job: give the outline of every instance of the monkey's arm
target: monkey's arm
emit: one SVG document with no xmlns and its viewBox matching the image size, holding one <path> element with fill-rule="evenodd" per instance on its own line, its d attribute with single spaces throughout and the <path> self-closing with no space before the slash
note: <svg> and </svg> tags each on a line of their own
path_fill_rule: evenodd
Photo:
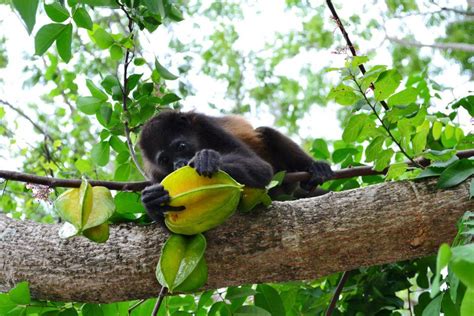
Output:
<svg viewBox="0 0 474 316">
<path fill-rule="evenodd" d="M 303 171 L 308 171 L 311 175 L 311 179 L 308 181 L 302 184 L 305 189 L 308 189 L 321 184 L 333 176 L 333 172 L 327 163 L 320 161 L 316 161 L 302 150 L 300 147 L 289 138 L 274 129 L 267 127 L 260 127 L 256 129 L 265 145 L 268 157 L 275 169 L 275 171 L 285 170 L 290 172 Z"/>
<path fill-rule="evenodd" d="M 237 181 L 242 184 L 252 187 L 256 187 L 263 188 L 269 183 L 272 177 L 273 173 L 271 166 L 254 154 L 250 152 L 242 152 L 236 151 L 221 154 L 217 151 L 213 149 L 204 149 L 196 153 L 196 154 L 190 163 L 190 165 L 196 169 L 199 174 L 206 176 L 211 176 L 220 169 L 226 172 L 230 175 Z"/>
<path fill-rule="evenodd" d="M 204 116 L 200 116 L 195 120 L 195 124 L 199 127 L 199 133 L 202 151 L 197 152 L 190 164 L 201 174 L 209 176 L 220 169 L 228 173 L 237 181 L 247 186 L 264 188 L 270 182 L 273 175 L 272 167 L 255 153 L 246 145 L 219 125 L 216 121 L 211 118 Z"/>
</svg>

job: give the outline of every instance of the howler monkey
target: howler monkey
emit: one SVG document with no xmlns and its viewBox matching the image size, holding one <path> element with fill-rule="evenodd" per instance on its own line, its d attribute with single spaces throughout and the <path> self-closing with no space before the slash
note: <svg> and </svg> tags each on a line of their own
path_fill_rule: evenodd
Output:
<svg viewBox="0 0 474 316">
<path fill-rule="evenodd" d="M 210 177 L 220 169 L 228 173 L 238 182 L 251 187 L 262 188 L 269 183 L 274 173 L 284 170 L 289 172 L 300 171 L 308 171 L 311 175 L 310 180 L 305 183 L 300 183 L 302 188 L 308 190 L 332 177 L 333 173 L 329 165 L 324 162 L 315 161 L 286 136 L 269 127 L 261 127 L 254 129 L 243 117 L 235 116 L 213 117 L 193 112 L 182 112 L 167 110 L 149 120 L 143 127 L 139 141 L 147 174 L 151 177 L 154 184 L 145 188 L 142 192 L 142 202 L 153 220 L 160 220 L 165 212 L 171 208 L 165 204 L 169 201 L 168 193 L 159 182 L 167 175 L 173 171 L 188 164 L 196 169 L 198 174 Z"/>
</svg>

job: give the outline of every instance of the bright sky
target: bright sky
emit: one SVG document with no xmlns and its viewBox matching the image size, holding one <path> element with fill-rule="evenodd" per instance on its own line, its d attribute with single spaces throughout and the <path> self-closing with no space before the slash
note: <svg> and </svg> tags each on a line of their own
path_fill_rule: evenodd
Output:
<svg viewBox="0 0 474 316">
<path fill-rule="evenodd" d="M 9 63 L 7 69 L 0 69 L 0 77 L 5 81 L 0 84 L 1 98 L 28 112 L 27 103 L 43 104 L 39 96 L 48 90 L 41 86 L 26 89 L 21 85 L 28 76 L 22 73 L 23 68 L 27 65 L 28 61 L 23 60 L 23 56 L 34 54 L 34 39 L 28 35 L 18 17 L 5 6 L 0 6 L 0 34 L 6 35 L 9 58 Z M 297 28 L 299 21 L 298 17 L 290 12 L 284 12 L 284 0 L 261 0 L 248 7 L 243 8 L 245 19 L 236 26 L 241 36 L 235 46 L 245 52 L 250 48 L 256 50 L 270 40 L 276 32 Z M 174 32 L 170 34 L 166 28 L 160 28 L 153 34 L 142 39 L 146 57 L 160 56 L 175 74 L 179 64 L 179 55 L 170 59 L 171 52 L 168 47 L 169 41 L 177 35 L 182 42 L 187 42 L 199 35 L 213 31 L 213 25 L 204 19 L 198 17 L 188 19 L 173 26 Z M 300 123 L 302 137 L 321 137 L 327 139 L 339 139 L 341 134 L 336 117 L 338 105 L 332 104 L 325 108 L 314 106 L 311 111 Z M 207 106 L 208 102 L 230 105 L 229 101 L 224 99 L 225 86 L 195 71 L 188 78 L 193 84 L 197 94 L 182 100 L 186 110 L 193 109 L 214 114 Z M 453 64 L 447 64 L 438 52 L 424 47 L 420 52 L 434 56 L 433 62 L 440 66 L 446 66 L 443 76 L 434 79 L 440 83 L 455 88 L 450 92 L 444 93 L 442 100 L 437 103 L 441 109 L 449 102 L 474 90 L 474 83 L 466 77 L 459 76 L 459 67 Z M 325 66 L 343 66 L 345 56 L 333 54 L 331 50 L 319 50 L 316 54 L 301 54 L 293 59 L 282 64 L 278 70 L 283 74 L 297 78 L 300 65 L 310 60 L 315 60 L 315 69 Z M 390 64 L 390 55 L 387 49 L 388 43 L 384 39 L 383 34 L 378 34 L 369 42 L 363 41 L 353 34 L 350 36 L 364 49 L 361 53 L 376 49 L 377 53 L 373 63 Z M 384 7 L 384 2 L 377 2 L 375 7 L 372 3 L 365 8 L 355 1 L 344 1 L 344 7 L 338 11 L 341 17 L 348 17 L 353 14 L 360 14 L 366 18 L 373 17 Z M 427 31 L 419 18 L 414 17 L 410 19 L 411 31 L 415 32 L 417 38 L 427 43 L 442 34 L 442 30 Z M 27 146 L 26 141 L 31 142 L 34 134 L 30 125 L 7 109 L 7 118 L 25 127 L 20 130 L 18 146 Z M 253 111 L 246 116 L 256 126 L 273 124 L 273 118 L 266 113 Z M 20 165 L 8 159 L 8 152 L 0 152 L 0 168 L 16 169 Z M 396 31 L 392 35 L 403 36 L 404 32 L 398 28 L 398 21 L 386 21 L 387 29 Z M 34 32 L 42 25 L 50 22 L 43 13 L 38 19 Z M 460 123 L 466 127 L 472 128 L 467 113 L 463 113 Z M 459 3 L 464 4 L 464 0 L 448 1 L 451 7 Z M 84 95 L 88 94 L 83 81 L 82 88 Z M 62 100 L 58 99 L 58 106 L 63 106 Z M 43 106 L 47 110 L 54 110 L 49 106 Z M 201 28 L 196 30 L 196 23 Z M 81 29 L 85 36 L 86 31 Z M 348 28 L 350 34 L 350 24 Z"/>
</svg>

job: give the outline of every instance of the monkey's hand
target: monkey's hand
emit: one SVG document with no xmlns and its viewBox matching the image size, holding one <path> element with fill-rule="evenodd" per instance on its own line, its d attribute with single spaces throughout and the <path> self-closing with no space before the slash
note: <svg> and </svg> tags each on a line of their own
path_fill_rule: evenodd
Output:
<svg viewBox="0 0 474 316">
<path fill-rule="evenodd" d="M 333 172 L 328 164 L 324 162 L 318 161 L 313 161 L 309 168 L 307 170 L 311 175 L 310 179 L 300 184 L 301 187 L 306 190 L 310 190 L 319 185 L 330 179 L 334 176 L 334 172 Z"/>
<path fill-rule="evenodd" d="M 221 155 L 217 151 L 210 149 L 204 149 L 197 152 L 188 164 L 195 169 L 199 175 L 203 176 L 210 177 L 218 171 L 221 165 Z"/>
<path fill-rule="evenodd" d="M 170 199 L 169 193 L 164 188 L 161 184 L 157 183 L 147 187 L 142 191 L 141 198 L 142 203 L 145 207 L 150 217 L 154 221 L 162 221 L 164 216 L 164 212 L 171 209 L 171 207 L 167 205 Z"/>
</svg>

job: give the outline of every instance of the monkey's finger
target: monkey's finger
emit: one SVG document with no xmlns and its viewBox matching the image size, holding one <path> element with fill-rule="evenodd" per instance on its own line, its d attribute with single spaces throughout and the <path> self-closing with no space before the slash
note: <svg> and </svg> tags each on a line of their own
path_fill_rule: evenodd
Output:
<svg viewBox="0 0 474 316">
<path fill-rule="evenodd" d="M 146 208 L 149 209 L 157 209 L 163 207 L 163 203 L 164 204 L 168 202 L 169 202 L 169 196 L 168 198 L 164 197 L 162 197 L 155 200 L 144 203 Z"/>
<path fill-rule="evenodd" d="M 164 189 L 164 188 L 160 183 L 156 183 L 158 184 L 155 184 L 145 187 L 146 188 L 142 190 L 142 195 L 145 194 L 149 194 L 151 192 L 163 191 Z"/>
<path fill-rule="evenodd" d="M 141 200 L 143 204 L 147 204 L 153 202 L 157 200 L 162 201 L 162 203 L 167 202 L 169 201 L 170 197 L 168 192 L 167 191 L 163 191 L 161 192 L 157 192 L 157 194 L 150 194 L 142 196 Z"/>
</svg>

